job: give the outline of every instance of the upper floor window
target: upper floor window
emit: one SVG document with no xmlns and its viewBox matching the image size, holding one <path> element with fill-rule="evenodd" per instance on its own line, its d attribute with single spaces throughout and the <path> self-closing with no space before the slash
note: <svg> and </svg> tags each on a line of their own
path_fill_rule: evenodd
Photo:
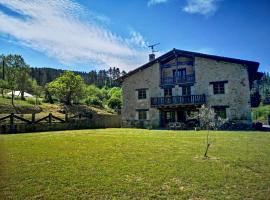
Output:
<svg viewBox="0 0 270 200">
<path fill-rule="evenodd" d="M 172 88 L 165 88 L 164 91 L 164 95 L 165 97 L 172 96 Z"/>
<path fill-rule="evenodd" d="M 191 95 L 191 87 L 189 86 L 183 86 L 182 89 L 182 94 L 183 96 L 190 95 Z"/>
<path fill-rule="evenodd" d="M 213 85 L 213 93 L 216 94 L 225 94 L 225 83 L 228 83 L 228 81 L 219 81 L 215 82 L 211 82 L 209 83 Z"/>
<path fill-rule="evenodd" d="M 146 97 L 146 89 L 139 89 L 138 92 L 138 99 L 146 99 L 147 95 Z"/>
<path fill-rule="evenodd" d="M 178 78 L 184 78 L 186 75 L 186 68 L 181 68 L 183 69 L 173 70 L 173 77 Z"/>
</svg>

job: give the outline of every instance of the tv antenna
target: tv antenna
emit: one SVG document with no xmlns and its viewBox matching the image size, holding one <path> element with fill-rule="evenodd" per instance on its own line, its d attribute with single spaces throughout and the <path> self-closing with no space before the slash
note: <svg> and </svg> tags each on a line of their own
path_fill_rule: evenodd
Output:
<svg viewBox="0 0 270 200">
<path fill-rule="evenodd" d="M 157 43 L 155 44 L 150 45 L 148 46 L 151 50 L 153 55 L 155 52 L 159 52 L 153 48 L 161 43 Z"/>
</svg>

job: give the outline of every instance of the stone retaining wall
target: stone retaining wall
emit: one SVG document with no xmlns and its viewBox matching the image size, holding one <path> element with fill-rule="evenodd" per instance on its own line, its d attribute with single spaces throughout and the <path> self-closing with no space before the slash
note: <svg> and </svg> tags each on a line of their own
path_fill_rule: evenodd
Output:
<svg viewBox="0 0 270 200">
<path fill-rule="evenodd" d="M 37 132 L 48 131 L 69 130 L 83 129 L 100 128 L 120 128 L 121 126 L 121 116 L 119 115 L 98 115 L 94 117 L 92 119 L 70 120 L 68 121 L 70 122 L 60 123 L 49 123 L 27 124 L 22 124 L 24 123 L 12 125 L 4 124 L 0 125 L 0 134 L 7 133 L 16 133 Z"/>
</svg>

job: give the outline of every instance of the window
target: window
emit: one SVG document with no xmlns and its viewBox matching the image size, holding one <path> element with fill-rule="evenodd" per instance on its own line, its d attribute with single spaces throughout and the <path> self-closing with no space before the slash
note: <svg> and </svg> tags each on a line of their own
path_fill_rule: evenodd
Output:
<svg viewBox="0 0 270 200">
<path fill-rule="evenodd" d="M 227 118 L 226 111 L 226 107 L 214 107 L 215 112 L 217 116 L 223 119 L 226 119 Z"/>
<path fill-rule="evenodd" d="M 146 89 L 139 89 L 138 92 L 138 99 L 146 99 Z"/>
<path fill-rule="evenodd" d="M 172 96 L 172 88 L 165 88 L 164 91 L 164 95 L 165 97 Z"/>
<path fill-rule="evenodd" d="M 179 69 L 176 71 L 177 70 L 173 70 L 173 76 L 176 77 L 181 77 L 182 78 L 186 76 L 186 70 L 184 67 L 183 69 Z"/>
<path fill-rule="evenodd" d="M 175 118 L 175 112 L 171 111 L 168 111 L 164 113 L 166 114 L 165 117 L 168 122 L 173 122 Z"/>
<path fill-rule="evenodd" d="M 147 118 L 147 110 L 138 110 L 138 119 L 141 120 L 146 120 Z"/>
<path fill-rule="evenodd" d="M 182 89 L 182 95 L 184 96 L 191 95 L 191 87 L 189 86 L 183 86 Z"/>
<path fill-rule="evenodd" d="M 225 92 L 224 83 L 215 83 L 214 82 L 213 87 L 214 94 L 224 94 Z"/>
<path fill-rule="evenodd" d="M 211 82 L 209 83 L 213 85 L 213 93 L 216 94 L 225 94 L 225 83 L 228 83 L 228 81 L 221 81 L 217 82 Z"/>
</svg>

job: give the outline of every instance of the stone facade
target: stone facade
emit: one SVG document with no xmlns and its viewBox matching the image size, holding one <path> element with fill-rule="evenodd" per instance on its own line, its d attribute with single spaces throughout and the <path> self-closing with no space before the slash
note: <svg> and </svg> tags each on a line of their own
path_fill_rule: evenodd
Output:
<svg viewBox="0 0 270 200">
<path fill-rule="evenodd" d="M 122 119 L 122 127 L 129 127 L 138 126 L 138 116 L 137 109 L 148 109 L 147 115 L 147 119 L 143 126 L 147 126 L 158 127 L 159 125 L 159 112 L 156 108 L 151 108 L 150 103 L 150 98 L 153 96 L 162 96 L 162 89 L 159 87 L 160 83 L 160 73 L 159 64 L 157 63 L 152 66 L 136 73 L 126 79 L 125 80 L 122 85 L 123 92 L 123 96 Z M 146 88 L 146 99 L 139 100 L 137 96 L 138 96 L 138 89 Z"/>
<path fill-rule="evenodd" d="M 189 85 L 191 88 L 191 95 L 205 95 L 207 105 L 213 107 L 221 106 L 226 108 L 226 115 L 229 120 L 240 120 L 244 122 L 251 122 L 250 90 L 248 70 L 246 65 L 232 62 L 220 61 L 213 59 L 196 56 L 192 57 L 192 65 L 184 63 L 178 66 L 177 62 L 190 61 L 190 57 L 180 56 L 168 61 L 162 65 L 171 65 L 171 67 L 161 68 L 161 64 L 158 60 L 149 66 L 136 71 L 122 81 L 123 95 L 122 122 L 122 127 L 137 127 L 139 126 L 155 128 L 160 126 L 161 114 L 159 109 L 151 106 L 151 97 L 164 97 L 164 89 L 161 85 L 161 77 L 172 76 L 172 71 L 181 68 L 185 68 L 187 74 L 195 74 L 195 81 Z M 213 86 L 210 82 L 223 81 L 225 82 L 225 94 L 213 94 Z M 182 96 L 182 85 L 176 84 L 172 88 L 172 96 Z M 147 110 L 147 119 L 142 122 L 139 119 L 138 110 Z M 146 89 L 146 99 L 138 99 L 138 89 Z M 176 63 L 177 67 L 172 64 Z"/>
<path fill-rule="evenodd" d="M 196 81 L 194 85 L 194 89 L 195 93 L 206 94 L 207 104 L 209 106 L 227 106 L 226 110 L 228 119 L 233 120 L 251 121 L 250 91 L 248 74 L 247 67 L 239 64 L 225 62 L 202 58 L 195 58 L 195 65 Z M 225 94 L 213 94 L 213 86 L 208 83 L 218 81 L 225 81 L 225 80 L 229 82 L 225 84 Z"/>
</svg>

